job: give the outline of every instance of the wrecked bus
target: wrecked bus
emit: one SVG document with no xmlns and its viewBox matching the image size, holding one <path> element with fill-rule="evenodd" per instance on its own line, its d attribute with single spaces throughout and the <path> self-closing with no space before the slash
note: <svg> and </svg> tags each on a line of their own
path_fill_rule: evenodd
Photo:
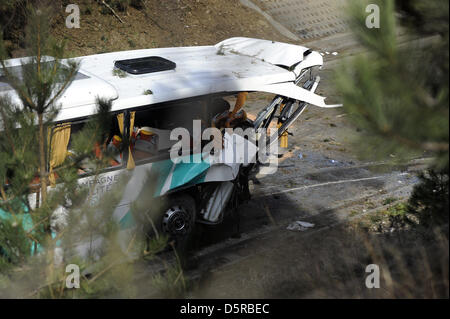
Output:
<svg viewBox="0 0 450 319">
<path fill-rule="evenodd" d="M 133 133 L 147 136 L 147 143 L 136 143 L 125 153 L 117 154 L 117 161 L 94 178 L 88 169 L 80 172 L 78 183 L 91 186 L 93 192 L 100 195 L 111 189 L 124 171 L 131 173 L 119 205 L 115 208 L 114 215 L 123 232 L 131 232 L 139 226 L 139 220 L 131 213 L 130 205 L 142 191 L 149 173 L 156 172 L 152 197 L 165 199 L 155 227 L 175 240 L 182 241 L 191 234 L 196 223 L 217 224 L 221 222 L 225 213 L 249 196 L 248 181 L 251 175 L 269 162 L 262 163 L 262 150 L 280 142 L 285 147 L 287 131 L 309 104 L 324 108 L 340 106 L 325 104 L 325 98 L 314 93 L 321 79 L 316 73 L 324 63 L 319 53 L 301 46 L 265 40 L 246 38 L 232 38 L 211 46 L 160 48 L 107 53 L 74 58 L 81 63 L 77 76 L 58 101 L 62 107 L 54 124 L 53 136 L 58 136 L 58 143 L 51 145 L 68 154 L 71 135 L 95 113 L 97 97 L 113 102 L 111 111 L 116 121 L 110 136 L 131 139 Z M 273 93 L 274 99 L 261 110 L 255 119 L 248 118 L 244 108 L 248 92 Z M 194 136 L 208 128 L 217 128 L 221 133 L 217 152 L 205 150 L 201 141 L 197 149 Z M 236 130 L 253 130 L 256 135 L 266 133 L 271 122 L 277 118 L 277 129 L 264 140 L 250 139 Z M 192 137 L 187 148 L 180 151 L 179 132 L 180 127 Z M 9 93 L 14 101 L 20 101 L 6 83 L 0 82 L 0 94 Z M 21 59 L 8 60 L 9 67 L 20 67 Z M 226 97 L 236 97 L 233 106 Z M 7 218 L 6 213 L 0 210 L 0 218 Z M 199 160 L 192 159 L 196 154 L 202 154 Z M 37 202 L 38 198 L 31 198 L 30 202 Z"/>
</svg>

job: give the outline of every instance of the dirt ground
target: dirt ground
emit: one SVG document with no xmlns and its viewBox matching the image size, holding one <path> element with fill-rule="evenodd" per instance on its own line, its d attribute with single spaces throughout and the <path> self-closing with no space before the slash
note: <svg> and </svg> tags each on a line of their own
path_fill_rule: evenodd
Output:
<svg viewBox="0 0 450 319">
<path fill-rule="evenodd" d="M 244 6 L 237 0 L 226 1 L 220 0 L 177 0 L 167 1 L 149 0 L 145 1 L 145 8 L 140 10 L 130 7 L 125 12 L 115 11 L 124 23 L 115 18 L 108 9 L 91 0 L 77 0 L 81 13 L 79 29 L 69 29 L 65 27 L 65 19 L 67 14 L 62 10 L 57 11 L 64 13 L 55 18 L 55 24 L 53 30 L 54 36 L 58 39 L 63 39 L 67 41 L 67 55 L 71 57 L 124 50 L 158 47 L 209 45 L 217 43 L 225 39 L 237 36 L 252 37 L 283 41 L 287 41 L 287 39 L 274 30 L 268 21 L 256 12 Z M 16 56 L 21 54 L 21 49 L 14 52 Z"/>
</svg>

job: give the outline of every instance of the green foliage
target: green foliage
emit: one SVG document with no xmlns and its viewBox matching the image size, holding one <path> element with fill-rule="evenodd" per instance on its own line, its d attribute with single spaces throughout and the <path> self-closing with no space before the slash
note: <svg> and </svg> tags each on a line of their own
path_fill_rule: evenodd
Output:
<svg viewBox="0 0 450 319">
<path fill-rule="evenodd" d="M 1 213 L 0 216 L 3 220 L 0 224 L 0 272 L 10 269 L 12 265 L 17 265 L 22 263 L 25 261 L 25 257 L 30 253 L 32 242 L 29 240 L 23 240 L 28 237 L 24 227 L 24 220 L 27 216 L 23 214 L 17 214 L 13 216 L 1 216 Z M 9 222 L 4 222 L 6 218 Z"/>
<path fill-rule="evenodd" d="M 0 10 L 10 9 L 12 8 L 21 2 L 24 2 L 20 0 L 5 0 L 0 3 Z"/>
<path fill-rule="evenodd" d="M 0 208 L 4 214 L 12 218 L 2 218 L 2 240 L 0 246 L 8 248 L 8 257 L 12 263 L 16 261 L 23 261 L 31 252 L 20 248 L 27 246 L 23 243 L 32 239 L 34 247 L 46 247 L 50 242 L 50 214 L 59 204 L 62 195 L 57 192 L 47 199 L 47 187 L 49 150 L 47 144 L 47 134 L 48 128 L 58 113 L 58 106 L 55 102 L 63 93 L 73 80 L 78 69 L 77 63 L 69 61 L 66 65 L 60 62 L 64 48 L 63 44 L 57 43 L 50 37 L 48 17 L 51 9 L 43 7 L 38 9 L 28 5 L 27 10 L 29 15 L 28 20 L 26 42 L 28 46 L 26 51 L 32 58 L 24 59 L 21 66 L 14 68 L 7 66 L 5 46 L 0 39 L 0 64 L 4 80 L 13 88 L 21 103 L 13 103 L 8 95 L 1 95 L 0 100 L 0 119 L 2 123 L 2 133 L 0 137 L 0 159 L 2 163 L 0 171 L 0 183 L 1 197 Z M 19 215 L 32 220 L 31 226 L 24 232 L 18 232 L 11 228 L 16 222 Z M 29 195 L 38 191 L 41 195 L 41 202 L 39 206 L 31 204 Z M 35 179 L 39 178 L 39 185 L 35 185 Z M 16 235 L 22 234 L 22 242 Z M 16 254 L 18 258 L 12 257 Z"/>
<path fill-rule="evenodd" d="M 431 171 L 423 173 L 419 176 L 421 181 L 414 189 L 411 197 L 409 201 L 409 209 L 410 213 L 418 217 L 420 225 L 428 228 L 447 224 L 447 231 L 448 233 L 449 211 L 449 179 L 448 174 Z"/>
<path fill-rule="evenodd" d="M 29 6 L 27 10 L 29 15 L 26 37 L 28 59 L 24 59 L 21 66 L 12 68 L 7 65 L 5 47 L 0 38 L 0 62 L 3 81 L 7 82 L 19 98 L 20 102 L 15 102 L 7 95 L 0 96 L 0 119 L 2 124 L 0 138 L 0 267 L 4 270 L 20 267 L 28 267 L 43 275 L 29 278 L 26 273 L 16 282 L 18 287 L 24 287 L 24 291 L 37 289 L 36 295 L 47 297 L 64 297 L 67 291 L 60 288 L 61 279 L 66 276 L 63 267 L 54 263 L 56 247 L 62 248 L 67 262 L 76 256 L 76 245 L 88 238 L 103 238 L 104 242 L 99 251 L 88 250 L 92 256 L 107 256 L 98 263 L 106 268 L 113 258 L 113 254 L 122 250 L 118 249 L 118 223 L 113 217 L 113 213 L 122 197 L 123 183 L 118 183 L 118 187 L 95 201 L 94 190 L 87 185 L 80 185 L 78 171 L 81 163 L 88 164 L 94 179 L 107 164 L 108 156 L 98 160 L 93 154 L 94 144 L 105 142 L 112 120 L 110 112 L 112 102 L 99 100 L 97 104 L 97 113 L 78 131 L 71 135 L 71 156 L 53 171 L 58 173 L 57 187 L 49 189 L 49 162 L 51 150 L 48 145 L 48 133 L 60 109 L 60 105 L 56 101 L 71 84 L 78 70 L 78 63 L 61 59 L 64 51 L 64 44 L 55 42 L 50 35 L 49 16 L 51 10 L 46 7 L 36 8 Z M 116 272 L 120 267 L 112 267 L 108 274 Z M 64 216 L 62 222 L 54 218 Z M 116 259 L 123 260 L 122 254 Z M 88 258 L 88 266 L 93 261 Z M 95 290 L 93 283 L 89 289 Z"/>
<path fill-rule="evenodd" d="M 424 152 L 435 155 L 437 159 L 436 165 L 441 168 L 448 167 L 448 148 L 449 142 L 448 117 L 448 24 L 439 23 L 433 27 L 427 27 L 427 30 L 435 30 L 439 38 L 426 45 L 413 41 L 405 45 L 400 45 L 397 38 L 397 24 L 393 0 L 386 1 L 369 1 L 380 6 L 380 28 L 367 29 L 366 24 L 366 1 L 354 1 L 351 7 L 352 30 L 366 53 L 357 56 L 349 63 L 344 64 L 336 73 L 336 87 L 342 94 L 345 109 L 350 115 L 353 122 L 363 133 L 359 142 L 361 153 L 371 157 L 380 157 L 385 158 L 391 154 L 396 154 L 399 160 L 412 155 L 420 155 Z M 445 14 L 448 22 L 448 9 L 423 11 L 429 26 L 435 22 L 435 14 L 439 14 L 439 22 Z M 426 1 L 426 5 L 434 8 L 440 5 L 448 8 L 448 2 L 440 0 Z M 411 39 L 418 36 L 414 29 L 410 29 Z"/>
<path fill-rule="evenodd" d="M 356 149 L 365 157 L 386 159 L 392 153 L 400 162 L 412 156 L 432 156 L 435 160 L 428 175 L 420 175 L 421 183 L 415 187 L 408 208 L 395 206 L 387 212 L 389 227 L 402 228 L 407 224 L 408 220 L 405 210 L 418 217 L 422 225 L 429 226 L 448 223 L 448 178 L 449 156 L 449 49 L 448 1 L 443 0 L 396 2 L 401 14 L 398 21 L 393 0 L 379 1 L 369 1 L 380 7 L 380 28 L 366 28 L 366 19 L 368 15 L 365 11 L 368 1 L 353 1 L 350 10 L 352 30 L 366 53 L 356 56 L 350 63 L 345 63 L 336 71 L 336 87 L 342 94 L 344 106 L 354 124 L 361 133 L 357 142 Z M 407 44 L 400 44 L 398 38 L 398 22 L 404 25 L 408 40 Z"/>
<path fill-rule="evenodd" d="M 4 43 L 0 38 L 0 62 L 1 82 L 7 82 L 19 100 L 4 94 L 0 95 L 0 120 L 1 124 L 0 145 L 0 269 L 0 296 L 17 297 L 66 298 L 132 297 L 137 294 L 132 283 L 134 270 L 131 260 L 144 255 L 150 260 L 166 249 L 168 238 L 157 233 L 158 215 L 162 200 L 155 202 L 153 197 L 156 175 L 149 176 L 139 197 L 145 199 L 132 204 L 133 218 L 143 227 L 134 231 L 119 232 L 120 224 L 114 214 L 123 197 L 124 190 L 131 176 L 130 172 L 121 173 L 107 191 L 97 187 L 99 175 L 108 166 L 111 158 L 106 149 L 103 153 L 103 157 L 99 158 L 93 152 L 95 145 L 104 145 L 110 134 L 112 122 L 111 101 L 97 100 L 97 113 L 80 127 L 73 125 L 70 137 L 70 154 L 64 162 L 50 171 L 51 149 L 49 143 L 60 107 L 56 101 L 71 84 L 78 70 L 78 63 L 62 59 L 65 44 L 55 42 L 50 35 L 49 15 L 52 11 L 46 7 L 38 8 L 27 6 L 29 24 L 26 28 L 27 57 L 19 67 L 9 67 Z M 79 265 L 82 272 L 81 289 L 65 289 L 65 265 L 72 263 Z M 168 266 L 169 277 L 177 271 L 173 286 L 178 287 L 184 280 L 178 261 L 175 266 Z M 80 168 L 89 174 L 88 181 L 80 185 Z M 49 186 L 52 172 L 57 173 L 56 185 Z M 160 283 L 167 275 L 155 280 Z M 124 141 L 124 150 L 129 145 Z"/>
<path fill-rule="evenodd" d="M 0 183 L 2 200 L 0 204 L 0 208 L 10 214 L 13 221 L 16 215 L 27 215 L 37 227 L 33 227 L 33 234 L 27 231 L 25 240 L 33 239 L 34 245 L 38 245 L 44 248 L 51 242 L 49 238 L 51 231 L 51 214 L 64 200 L 74 199 L 67 190 L 76 188 L 76 167 L 72 166 L 63 171 L 58 172 L 62 183 L 65 187 L 58 188 L 47 198 L 50 150 L 47 144 L 47 132 L 58 113 L 60 106 L 55 103 L 72 82 L 78 70 L 78 63 L 71 61 L 62 63 L 61 59 L 64 49 L 64 44 L 55 42 L 50 35 L 49 16 L 52 10 L 47 7 L 35 8 L 28 5 L 27 10 L 29 14 L 26 39 L 27 47 L 27 54 L 32 58 L 24 59 L 20 67 L 11 68 L 7 64 L 4 46 L 0 43 L 0 63 L 5 81 L 12 87 L 20 100 L 19 104 L 13 103 L 9 97 L 4 95 L 0 99 L 0 118 L 3 124 L 3 133 L 0 138 L 0 158 L 2 162 L 0 173 Z M 30 201 L 33 196 L 28 196 L 39 191 L 42 197 L 40 205 L 33 205 Z M 91 131 L 83 139 L 90 142 L 89 154 L 95 141 L 95 135 Z M 11 238 L 11 234 L 7 232 L 3 238 Z M 3 219 L 2 223 L 6 224 L 8 219 Z M 81 150 L 77 150 L 79 154 L 83 154 Z M 9 227 L 2 227 L 6 231 Z M 6 245 L 3 241 L 0 246 Z"/>
<path fill-rule="evenodd" d="M 165 250 L 168 245 L 168 239 L 169 239 L 167 235 L 162 235 L 150 239 L 149 242 L 148 246 L 144 253 L 146 258 L 148 259 L 152 259 L 159 253 Z"/>
<path fill-rule="evenodd" d="M 391 207 L 387 210 L 387 215 L 389 219 L 389 223 L 391 228 L 397 229 L 401 229 L 405 227 L 406 225 L 410 224 L 410 222 L 407 215 L 408 211 L 408 207 L 406 203 L 400 203 Z"/>
<path fill-rule="evenodd" d="M 8 97 L 0 99 L 0 117 L 3 122 L 3 132 L 0 137 L 0 160 L 2 164 L 0 167 L 0 181 L 1 185 L 5 185 L 8 179 L 10 185 L 9 192 L 13 195 L 20 196 L 23 184 L 30 184 L 35 175 L 38 168 L 38 161 L 36 161 L 36 156 L 38 149 L 36 141 L 37 131 L 37 127 L 34 125 L 36 117 L 32 112 L 18 110 Z M 20 173 L 13 174 L 14 169 L 20 167 L 21 169 Z M 20 127 L 24 129 L 18 130 L 14 128 Z M 24 212 L 19 207 L 18 212 Z"/>
<path fill-rule="evenodd" d="M 416 225 L 415 221 L 411 219 L 412 216 L 409 210 L 408 203 L 402 202 L 392 205 L 386 209 L 377 211 L 369 214 L 361 218 L 358 223 L 360 228 L 368 231 L 372 231 L 378 233 L 390 233 L 395 230 L 396 231 L 402 230 L 414 225 Z"/>
<path fill-rule="evenodd" d="M 153 283 L 158 292 L 159 298 L 184 298 L 186 293 L 186 283 L 184 277 L 183 272 L 181 268 L 176 266 L 172 266 L 165 270 L 165 274 L 158 274 L 153 277 Z"/>
<path fill-rule="evenodd" d="M 388 205 L 393 203 L 398 200 L 396 199 L 398 198 L 391 197 L 386 198 L 383 202 L 383 205 Z"/>
<path fill-rule="evenodd" d="M 430 35 L 441 34 L 443 37 L 448 30 L 448 12 L 449 6 L 448 2 L 442 1 L 426 1 L 426 2 L 419 0 L 397 0 L 396 5 L 397 9 L 400 13 L 400 17 L 401 23 L 411 29 L 418 34 L 425 35 Z M 434 19 L 429 19 L 431 17 Z"/>
</svg>

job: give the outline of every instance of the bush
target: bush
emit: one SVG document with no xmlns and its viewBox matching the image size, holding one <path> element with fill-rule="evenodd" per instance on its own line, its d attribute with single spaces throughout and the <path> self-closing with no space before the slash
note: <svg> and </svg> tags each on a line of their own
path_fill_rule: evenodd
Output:
<svg viewBox="0 0 450 319">
<path fill-rule="evenodd" d="M 409 212 L 417 216 L 421 225 L 427 228 L 449 224 L 449 178 L 447 172 L 436 172 L 431 170 L 425 173 L 421 173 L 419 177 L 421 181 L 414 189 L 411 197 L 409 201 Z"/>
</svg>

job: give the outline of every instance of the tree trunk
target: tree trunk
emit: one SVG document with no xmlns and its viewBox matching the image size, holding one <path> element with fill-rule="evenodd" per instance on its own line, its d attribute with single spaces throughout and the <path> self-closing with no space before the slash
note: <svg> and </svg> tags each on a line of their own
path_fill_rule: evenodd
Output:
<svg viewBox="0 0 450 319">
<path fill-rule="evenodd" d="M 43 113 L 39 113 L 38 115 L 39 135 L 38 140 L 39 138 L 39 157 L 40 163 L 39 167 L 40 177 L 41 207 L 43 202 L 45 203 L 47 196 L 47 174 L 45 144 L 45 140 L 46 136 L 44 130 Z"/>
</svg>

